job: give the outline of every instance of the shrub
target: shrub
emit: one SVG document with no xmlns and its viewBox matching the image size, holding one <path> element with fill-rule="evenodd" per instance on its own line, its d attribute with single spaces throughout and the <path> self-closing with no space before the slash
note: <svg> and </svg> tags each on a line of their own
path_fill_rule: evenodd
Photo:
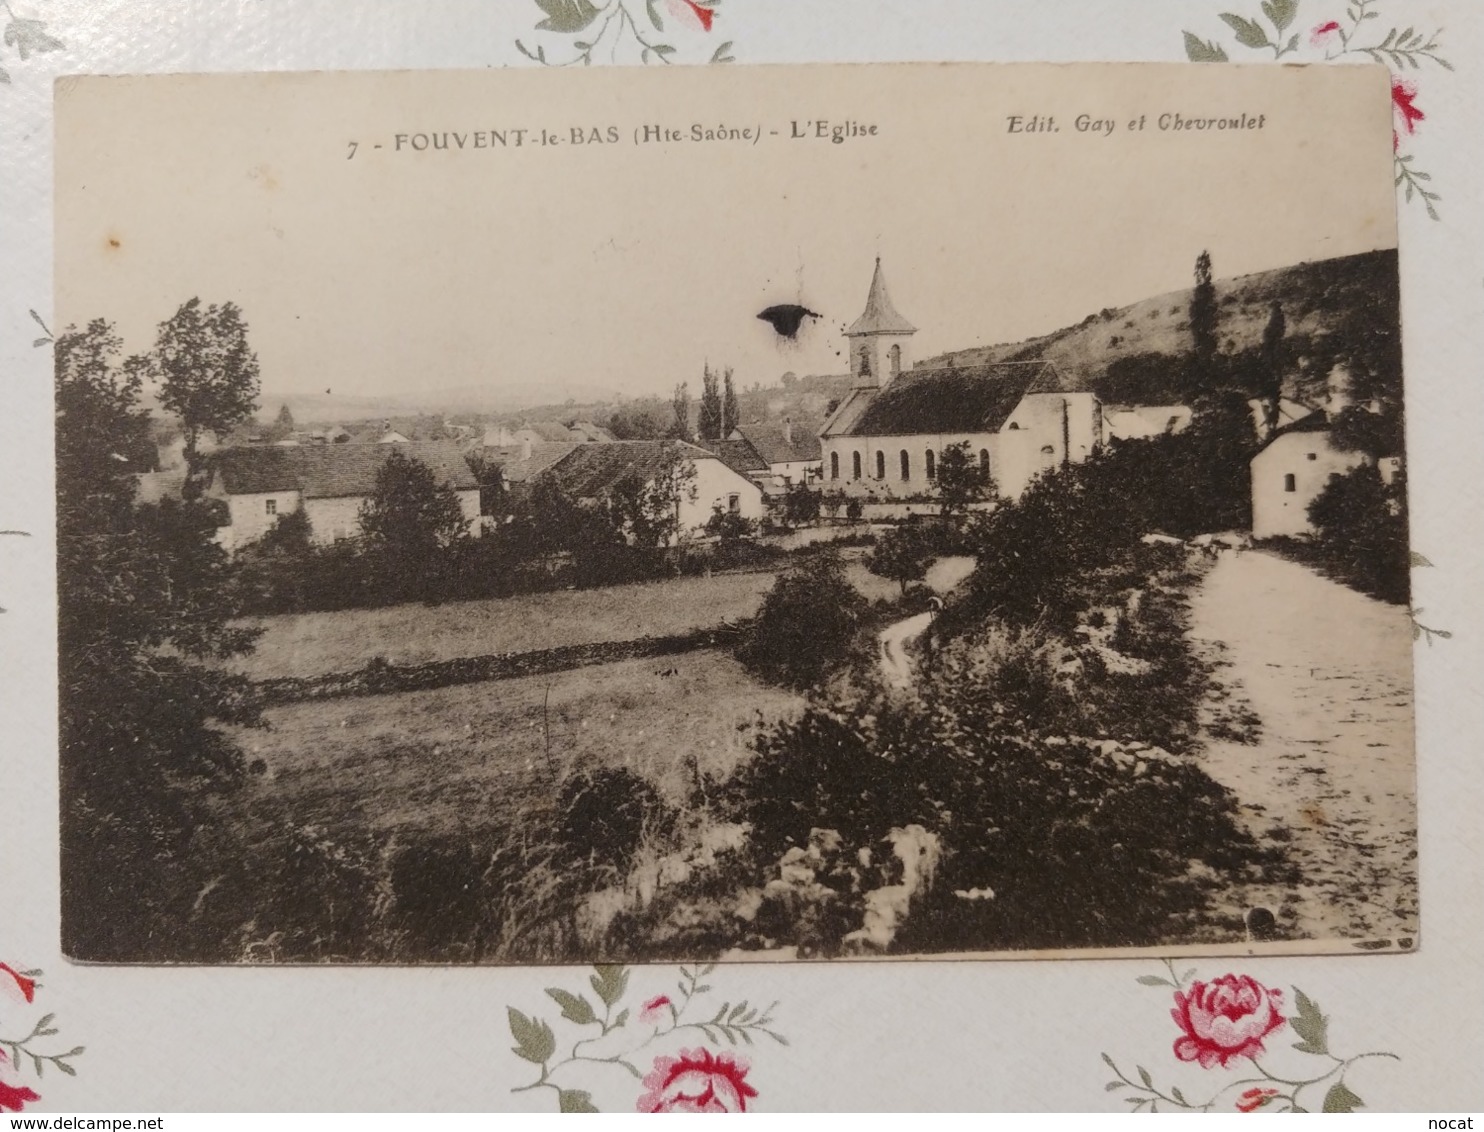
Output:
<svg viewBox="0 0 1484 1132">
<path fill-rule="evenodd" d="M 1384 484 L 1375 465 L 1363 464 L 1346 474 L 1334 476 L 1309 506 L 1308 514 L 1316 532 L 1316 540 L 1324 563 L 1346 583 L 1383 600 L 1405 605 L 1410 599 L 1410 560 L 1404 477 L 1399 475 L 1392 485 Z"/>
<path fill-rule="evenodd" d="M 557 834 L 566 854 L 575 860 L 613 868 L 621 877 L 627 873 L 646 834 L 666 835 L 674 826 L 674 814 L 654 786 L 642 777 L 624 768 L 606 768 L 573 776 L 563 784 L 557 803 L 558 816 Z"/>
<path fill-rule="evenodd" d="M 863 624 L 866 602 L 845 576 L 842 559 L 830 549 L 802 556 L 796 566 L 776 580 L 738 651 L 738 660 L 762 679 L 800 690 L 816 686 L 832 671 L 854 660 L 854 641 Z"/>
<path fill-rule="evenodd" d="M 873 574 L 898 582 L 905 597 L 909 582 L 922 580 L 933 557 L 933 549 L 929 537 L 921 523 L 907 523 L 894 528 L 879 540 L 874 550 L 866 559 L 866 565 Z"/>
</svg>

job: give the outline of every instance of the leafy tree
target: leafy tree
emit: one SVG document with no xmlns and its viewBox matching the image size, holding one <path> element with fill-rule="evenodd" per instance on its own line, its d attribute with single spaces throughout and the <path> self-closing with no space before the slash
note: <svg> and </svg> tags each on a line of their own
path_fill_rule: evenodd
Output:
<svg viewBox="0 0 1484 1132">
<path fill-rule="evenodd" d="M 1197 259 L 1195 269 L 1195 284 L 1189 310 L 1189 319 L 1192 342 L 1189 388 L 1191 395 L 1210 385 L 1218 355 L 1218 319 L 1219 313 L 1212 273 L 1212 262 L 1208 251 L 1203 251 Z"/>
<path fill-rule="evenodd" d="M 1273 301 L 1270 308 L 1270 316 L 1263 335 L 1260 358 L 1260 384 L 1259 395 L 1264 405 L 1264 437 L 1268 436 L 1277 428 L 1280 417 L 1280 406 L 1287 360 L 1286 336 L 1286 319 L 1281 302 Z"/>
<path fill-rule="evenodd" d="M 740 407 L 734 386 L 732 369 L 729 367 L 725 370 L 723 379 L 724 387 L 721 415 L 721 427 L 720 438 L 724 438 L 730 435 L 740 422 Z"/>
<path fill-rule="evenodd" d="M 487 456 L 482 451 L 476 450 L 466 455 L 465 461 L 479 486 L 480 514 L 487 517 L 501 514 L 505 503 L 507 492 L 501 463 Z"/>
<path fill-rule="evenodd" d="M 987 470 L 976 459 L 968 442 L 964 441 L 945 446 L 938 463 L 934 489 L 940 501 L 940 512 L 945 519 L 966 511 L 969 504 L 983 499 L 993 494 L 994 484 Z"/>
<path fill-rule="evenodd" d="M 209 432 L 220 439 L 255 413 L 259 386 L 259 363 L 247 340 L 247 328 L 239 308 L 231 302 L 203 307 L 199 298 L 193 298 L 182 305 L 172 317 L 159 326 L 154 350 L 147 358 L 153 375 L 160 381 L 160 404 L 181 417 L 187 466 L 195 470 L 200 436 Z"/>
<path fill-rule="evenodd" d="M 803 525 L 816 522 L 820 517 L 823 493 L 812 490 L 800 482 L 789 486 L 783 497 L 783 510 L 785 521 L 791 525 Z M 833 506 L 836 511 L 844 504 L 842 498 Z"/>
<path fill-rule="evenodd" d="M 703 371 L 703 385 L 697 431 L 700 438 L 704 440 L 714 440 L 723 438 L 723 406 L 718 375 L 710 369 L 708 364 Z"/>
<path fill-rule="evenodd" d="M 719 538 L 723 544 L 733 544 L 750 537 L 756 532 L 757 523 L 741 515 L 715 507 L 704 528 L 706 534 Z"/>
<path fill-rule="evenodd" d="M 97 319 L 82 332 L 70 327 L 55 343 L 56 398 L 59 720 L 62 788 L 63 938 L 69 955 L 95 960 L 151 958 L 150 938 L 178 930 L 191 919 L 192 901 L 204 878 L 195 854 L 205 827 L 203 792 L 232 785 L 243 768 L 240 752 L 215 723 L 256 723 L 258 714 L 249 681 L 226 671 L 220 661 L 250 650 L 257 631 L 233 626 L 238 613 L 226 555 L 214 541 L 218 518 L 203 501 L 136 506 L 129 453 L 148 440 L 149 420 L 140 406 L 140 372 L 118 363 L 120 343 L 109 323 Z"/>
<path fill-rule="evenodd" d="M 674 422 L 674 433 L 677 439 L 688 442 L 694 438 L 690 422 L 690 409 L 691 403 L 687 382 L 681 382 L 675 386 L 672 396 L 671 405 Z"/>
<path fill-rule="evenodd" d="M 467 527 L 455 489 L 439 481 L 431 469 L 419 460 L 402 452 L 399 446 L 388 446 L 391 450 L 378 470 L 373 491 L 359 510 L 359 526 L 369 549 L 380 558 L 385 576 L 393 589 L 415 589 L 426 580 L 424 573 L 434 566 L 440 553 L 466 537 Z"/>
<path fill-rule="evenodd" d="M 778 578 L 765 600 L 738 652 L 739 661 L 765 680 L 802 691 L 819 685 L 829 673 L 849 663 L 853 657 L 855 639 L 864 622 L 866 602 L 848 580 L 840 555 L 828 551 L 809 555 L 802 563 Z"/>
<path fill-rule="evenodd" d="M 610 490 L 604 502 L 606 512 L 615 531 L 620 532 L 632 545 L 647 549 L 661 549 L 672 545 L 681 533 L 679 512 L 681 501 L 694 501 L 696 497 L 696 473 L 694 463 L 673 446 L 668 446 L 665 454 L 657 467 L 648 471 L 633 471 L 619 479 Z"/>
<path fill-rule="evenodd" d="M 909 582 L 922 580 L 934 556 L 932 544 L 926 536 L 921 524 L 908 522 L 895 528 L 882 537 L 866 560 L 867 567 L 872 573 L 898 582 L 905 597 Z"/>
<path fill-rule="evenodd" d="M 293 416 L 287 404 L 283 404 L 280 409 L 269 431 L 271 438 L 275 440 L 281 440 L 289 438 L 295 430 L 296 426 Z"/>
<path fill-rule="evenodd" d="M 1309 506 L 1308 515 L 1315 528 L 1316 539 L 1331 567 L 1348 583 L 1383 600 L 1405 604 L 1410 596 L 1410 559 L 1404 477 L 1399 475 L 1390 486 L 1384 482 L 1374 464 L 1362 464 L 1347 474 L 1334 476 Z"/>
<path fill-rule="evenodd" d="M 1398 455 L 1403 452 L 1405 443 L 1404 424 L 1398 406 L 1383 405 L 1380 412 L 1373 411 L 1366 405 L 1359 404 L 1348 406 L 1335 415 L 1331 422 L 1331 440 L 1341 450 L 1362 452 L 1374 458 Z"/>
<path fill-rule="evenodd" d="M 673 421 L 668 425 L 662 415 L 662 408 L 657 411 L 653 403 L 629 402 L 614 408 L 605 425 L 617 440 L 643 440 L 662 439 L 674 436 L 675 430 Z"/>
</svg>

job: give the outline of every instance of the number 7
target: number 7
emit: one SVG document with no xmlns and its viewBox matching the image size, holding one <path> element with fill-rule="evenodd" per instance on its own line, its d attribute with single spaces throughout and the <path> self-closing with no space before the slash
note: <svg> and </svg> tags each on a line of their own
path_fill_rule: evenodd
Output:
<svg viewBox="0 0 1484 1132">
<path fill-rule="evenodd" d="M 347 157 L 347 160 L 353 159 L 358 149 L 358 142 L 354 141 L 349 142 L 350 151 Z"/>
</svg>

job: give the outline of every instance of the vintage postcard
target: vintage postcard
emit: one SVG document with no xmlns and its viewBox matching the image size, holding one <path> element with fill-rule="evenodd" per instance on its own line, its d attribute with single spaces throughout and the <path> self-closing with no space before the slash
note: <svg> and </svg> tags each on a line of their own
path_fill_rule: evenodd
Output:
<svg viewBox="0 0 1484 1132">
<path fill-rule="evenodd" d="M 75 960 L 121 963 L 536 963 L 1411 950 L 1419 936 L 1407 503 L 1390 85 L 1386 69 L 968 64 L 170 76 L 61 79 L 56 104 L 57 465 L 63 950 Z"/>
</svg>

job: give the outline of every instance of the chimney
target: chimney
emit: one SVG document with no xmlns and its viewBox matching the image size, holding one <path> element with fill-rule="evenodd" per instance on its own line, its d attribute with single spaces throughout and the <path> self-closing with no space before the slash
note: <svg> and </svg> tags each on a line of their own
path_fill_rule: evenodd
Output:
<svg viewBox="0 0 1484 1132">
<path fill-rule="evenodd" d="M 783 438 L 786 446 L 792 446 L 792 431 L 791 418 L 785 417 L 782 429 Z"/>
<path fill-rule="evenodd" d="M 529 434 L 523 438 L 521 447 L 522 461 L 529 461 L 532 456 L 533 444 Z"/>
</svg>

